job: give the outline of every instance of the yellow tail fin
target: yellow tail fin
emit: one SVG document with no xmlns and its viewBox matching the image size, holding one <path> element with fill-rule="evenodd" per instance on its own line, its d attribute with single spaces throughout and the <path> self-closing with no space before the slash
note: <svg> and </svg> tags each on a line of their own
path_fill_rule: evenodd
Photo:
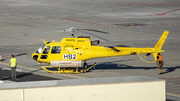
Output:
<svg viewBox="0 0 180 101">
<path fill-rule="evenodd" d="M 164 32 L 156 44 L 154 48 L 156 52 L 157 51 L 160 51 L 163 46 L 164 43 L 169 33 L 169 31 L 164 31 Z M 156 57 L 157 57 L 157 53 L 153 53 L 154 59 L 157 60 Z"/>
</svg>

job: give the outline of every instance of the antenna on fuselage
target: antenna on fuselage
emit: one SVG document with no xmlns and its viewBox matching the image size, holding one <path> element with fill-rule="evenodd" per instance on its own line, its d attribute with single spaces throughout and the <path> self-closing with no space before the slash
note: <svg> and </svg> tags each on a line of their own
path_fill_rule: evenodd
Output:
<svg viewBox="0 0 180 101">
<path fill-rule="evenodd" d="M 70 38 L 71 36 L 72 38 L 76 36 L 74 34 L 70 34 Z"/>
</svg>

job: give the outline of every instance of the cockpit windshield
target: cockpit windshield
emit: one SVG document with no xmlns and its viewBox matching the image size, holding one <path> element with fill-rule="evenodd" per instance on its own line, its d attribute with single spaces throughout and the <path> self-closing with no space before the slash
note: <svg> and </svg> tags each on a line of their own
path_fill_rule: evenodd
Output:
<svg viewBox="0 0 180 101">
<path fill-rule="evenodd" d="M 35 53 L 36 53 L 40 54 L 42 51 L 45 45 L 45 44 L 41 46 Z"/>
</svg>

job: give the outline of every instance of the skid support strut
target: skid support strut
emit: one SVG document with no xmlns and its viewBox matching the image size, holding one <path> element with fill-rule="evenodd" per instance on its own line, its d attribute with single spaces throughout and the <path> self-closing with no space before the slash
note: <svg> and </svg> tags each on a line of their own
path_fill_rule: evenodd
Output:
<svg viewBox="0 0 180 101">
<path fill-rule="evenodd" d="M 97 65 L 95 62 L 95 64 L 91 66 L 88 68 L 87 65 L 85 65 L 85 69 L 81 68 L 65 67 L 59 67 L 45 66 L 41 66 L 43 69 L 50 73 L 84 73 L 88 71 L 92 68 L 96 66 Z"/>
</svg>

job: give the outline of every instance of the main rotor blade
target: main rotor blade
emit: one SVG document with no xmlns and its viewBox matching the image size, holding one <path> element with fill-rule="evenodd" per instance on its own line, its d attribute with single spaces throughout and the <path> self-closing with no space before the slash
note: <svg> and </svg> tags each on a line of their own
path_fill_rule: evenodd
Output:
<svg viewBox="0 0 180 101">
<path fill-rule="evenodd" d="M 119 52 L 121 51 L 113 46 L 103 46 L 109 48 L 110 48 L 115 51 L 118 52 Z"/>
<path fill-rule="evenodd" d="M 39 32 L 33 33 L 29 33 L 18 35 L 17 35 L 6 37 L 4 38 L 12 38 L 24 36 L 36 34 L 43 34 L 50 33 L 61 32 L 65 32 L 65 30 L 56 30 L 54 31 L 49 31 Z"/>
<path fill-rule="evenodd" d="M 102 31 L 91 29 L 78 29 L 80 30 L 84 30 L 97 32 L 105 34 L 110 34 L 107 32 Z"/>
<path fill-rule="evenodd" d="M 49 31 L 41 32 L 31 33 L 23 34 L 25 35 L 38 34 L 43 34 L 50 33 L 61 32 L 65 32 L 65 30 L 57 30 L 53 31 Z"/>
<path fill-rule="evenodd" d="M 107 39 L 102 37 L 88 32 L 84 31 L 79 30 L 81 31 L 80 32 L 86 33 L 94 36 L 104 40 L 107 41 L 109 40 Z"/>
</svg>

